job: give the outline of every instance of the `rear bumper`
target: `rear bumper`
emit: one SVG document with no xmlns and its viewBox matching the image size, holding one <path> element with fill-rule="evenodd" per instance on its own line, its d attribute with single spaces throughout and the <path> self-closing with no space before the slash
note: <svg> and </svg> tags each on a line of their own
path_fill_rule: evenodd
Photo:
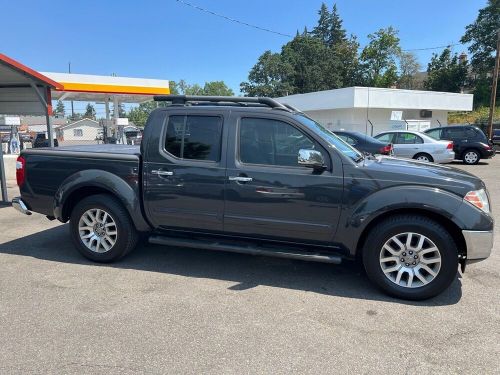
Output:
<svg viewBox="0 0 500 375">
<path fill-rule="evenodd" d="M 465 239 L 466 244 L 467 248 L 467 261 L 479 261 L 488 258 L 490 255 L 493 247 L 494 231 L 475 231 L 463 230 L 462 232 Z"/>
<path fill-rule="evenodd" d="M 20 197 L 15 197 L 14 199 L 13 197 L 12 204 L 13 208 L 22 213 L 26 215 L 31 215 L 32 213 L 27 207 L 26 205 Z"/>
<path fill-rule="evenodd" d="M 490 158 L 494 157 L 496 153 L 494 149 L 492 148 L 491 150 L 487 150 L 483 151 L 483 153 L 482 157 L 487 159 Z"/>
<path fill-rule="evenodd" d="M 437 154 L 433 155 L 435 163 L 449 163 L 453 162 L 455 158 L 455 154 L 454 151 L 450 150 L 449 152 L 447 149 L 447 151 L 441 154 Z"/>
</svg>

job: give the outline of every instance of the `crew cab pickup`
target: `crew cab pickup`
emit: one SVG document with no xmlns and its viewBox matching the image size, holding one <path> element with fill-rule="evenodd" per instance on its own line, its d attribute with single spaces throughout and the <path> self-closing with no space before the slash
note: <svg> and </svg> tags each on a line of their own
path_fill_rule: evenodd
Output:
<svg viewBox="0 0 500 375">
<path fill-rule="evenodd" d="M 141 146 L 99 145 L 24 150 L 17 161 L 17 178 L 21 196 L 13 199 L 13 207 L 26 214 L 36 212 L 69 224 L 71 238 L 76 248 L 86 257 L 99 262 L 109 262 L 119 259 L 134 249 L 141 234 L 152 244 L 264 255 L 338 264 L 343 260 L 357 260 L 363 264 L 369 278 L 386 293 L 401 298 L 418 300 L 432 297 L 444 291 L 456 277 L 459 265 L 488 258 L 493 245 L 493 221 L 486 187 L 479 178 L 458 169 L 416 161 L 381 156 L 376 158 L 366 156 L 299 111 L 268 98 L 164 96 L 155 99 L 170 104 L 154 110 L 147 121 Z"/>
</svg>

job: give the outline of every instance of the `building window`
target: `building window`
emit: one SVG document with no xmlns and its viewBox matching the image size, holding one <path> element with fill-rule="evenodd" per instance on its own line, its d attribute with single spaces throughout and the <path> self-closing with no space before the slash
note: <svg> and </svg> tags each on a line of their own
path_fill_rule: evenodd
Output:
<svg viewBox="0 0 500 375">
<path fill-rule="evenodd" d="M 83 130 L 81 129 L 73 129 L 73 135 L 76 137 L 83 137 Z"/>
</svg>

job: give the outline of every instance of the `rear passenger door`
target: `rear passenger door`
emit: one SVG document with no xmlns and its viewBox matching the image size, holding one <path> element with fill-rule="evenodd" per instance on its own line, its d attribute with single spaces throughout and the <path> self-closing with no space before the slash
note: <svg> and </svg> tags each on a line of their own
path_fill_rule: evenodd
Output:
<svg viewBox="0 0 500 375">
<path fill-rule="evenodd" d="M 227 170 L 228 180 L 225 197 L 224 231 L 229 234 L 263 238 L 313 242 L 332 242 L 337 226 L 340 213 L 343 185 L 343 172 L 340 160 L 331 160 L 329 153 L 306 132 L 288 118 L 270 114 L 266 117 L 256 115 L 235 115 L 236 128 L 230 130 L 228 144 L 236 144 L 228 152 Z M 298 165 L 298 153 L 300 149 L 312 149 L 320 151 L 327 165 L 326 170 L 320 172 Z"/>
<path fill-rule="evenodd" d="M 223 148 L 225 118 L 223 112 L 203 112 L 199 111 L 195 114 L 189 114 L 181 110 L 170 110 L 165 120 L 162 133 L 159 140 L 155 140 L 152 144 L 160 148 L 148 147 L 144 165 L 144 177 L 146 182 L 144 194 L 144 203 L 150 220 L 156 228 L 203 231 L 223 231 L 224 190 L 225 178 L 225 155 Z"/>
</svg>

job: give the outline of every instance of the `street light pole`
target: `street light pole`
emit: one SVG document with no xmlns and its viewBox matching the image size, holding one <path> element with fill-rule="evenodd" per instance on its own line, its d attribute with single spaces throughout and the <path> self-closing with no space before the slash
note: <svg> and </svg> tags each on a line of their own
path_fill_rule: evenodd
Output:
<svg viewBox="0 0 500 375">
<path fill-rule="evenodd" d="M 492 88 L 490 102 L 490 107 L 488 123 L 488 127 L 489 139 L 492 139 L 493 135 L 493 117 L 495 109 L 496 103 L 496 98 L 498 78 L 500 61 L 500 30 L 498 30 L 497 35 L 496 55 L 494 72 L 493 75 Z"/>
</svg>

